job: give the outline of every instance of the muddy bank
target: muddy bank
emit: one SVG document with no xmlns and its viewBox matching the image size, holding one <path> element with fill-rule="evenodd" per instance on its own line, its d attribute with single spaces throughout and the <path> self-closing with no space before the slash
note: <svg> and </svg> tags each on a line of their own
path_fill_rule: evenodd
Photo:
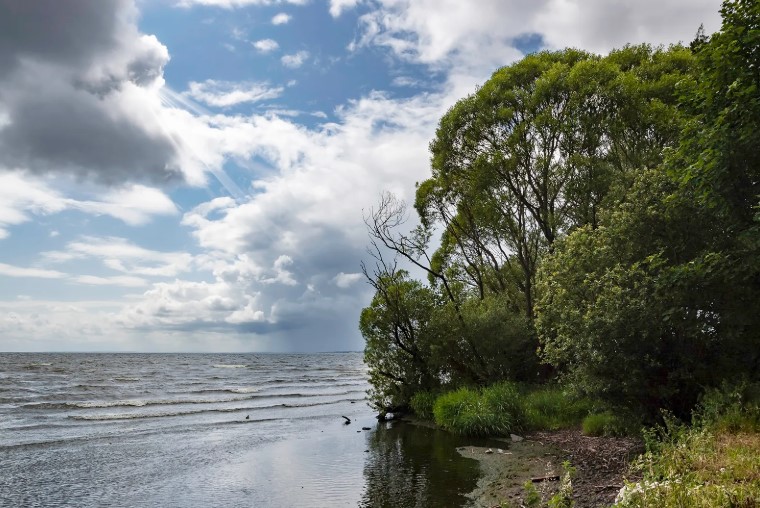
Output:
<svg viewBox="0 0 760 508">
<path fill-rule="evenodd" d="M 558 476 L 563 474 L 562 462 L 567 461 L 577 470 L 572 480 L 575 504 L 579 508 L 609 506 L 626 479 L 632 481 L 638 479 L 629 472 L 629 462 L 643 450 L 640 440 L 629 438 L 595 437 L 584 436 L 579 429 L 550 432 L 540 432 L 527 435 L 523 441 L 500 440 L 502 448 L 470 446 L 458 448 L 460 455 L 480 461 L 482 475 L 475 490 L 469 495 L 475 508 L 487 508 L 505 506 L 521 506 L 525 492 L 523 486 L 525 482 L 534 479 Z M 533 483 L 547 499 L 556 491 L 559 481 L 545 480 Z"/>
</svg>

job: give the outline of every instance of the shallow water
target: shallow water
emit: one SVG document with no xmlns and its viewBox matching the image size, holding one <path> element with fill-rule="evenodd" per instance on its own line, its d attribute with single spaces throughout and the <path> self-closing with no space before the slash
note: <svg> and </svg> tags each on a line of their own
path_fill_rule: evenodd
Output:
<svg viewBox="0 0 760 508">
<path fill-rule="evenodd" d="M 378 424 L 365 400 L 366 370 L 359 353 L 306 355 L 156 354 L 0 354 L 0 506 L 257 506 L 265 507 L 320 506 L 392 507 L 466 506 L 466 493 L 474 489 L 479 470 L 476 461 L 460 457 L 455 448 L 465 443 L 446 433 L 399 422 Z M 344 426 L 343 414 L 353 421 Z"/>
</svg>

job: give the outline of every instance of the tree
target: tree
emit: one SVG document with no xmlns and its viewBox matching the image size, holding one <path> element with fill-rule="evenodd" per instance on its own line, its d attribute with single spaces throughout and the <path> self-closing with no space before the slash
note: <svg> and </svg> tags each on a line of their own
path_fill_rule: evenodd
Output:
<svg viewBox="0 0 760 508">
<path fill-rule="evenodd" d="M 760 136 L 760 4 L 754 1 L 732 0 L 722 4 L 723 24 L 721 31 L 692 45 L 698 63 L 696 76 L 678 82 L 682 129 L 680 145 L 669 153 L 663 165 L 640 175 L 626 199 L 607 216 L 598 229 L 580 228 L 569 235 L 545 261 L 539 276 L 540 298 L 537 323 L 544 356 L 580 388 L 618 404 L 655 414 L 659 408 L 668 408 L 686 417 L 702 391 L 734 376 L 760 377 L 760 195 L 760 158 L 757 153 Z"/>
<path fill-rule="evenodd" d="M 664 148 L 676 143 L 675 84 L 690 69 L 693 58 L 689 51 L 677 46 L 666 51 L 643 46 L 627 47 L 602 58 L 575 50 L 538 53 L 497 71 L 476 93 L 460 101 L 443 117 L 431 146 L 433 176 L 418 186 L 415 206 L 427 231 L 442 225 L 443 241 L 436 258 L 439 272 L 454 266 L 452 273 L 482 299 L 488 292 L 503 293 L 517 287 L 521 297 L 512 299 L 511 306 L 519 306 L 530 320 L 533 316 L 535 274 L 542 255 L 551 251 L 556 240 L 574 228 L 589 224 L 596 228 L 601 211 L 622 199 L 636 171 L 660 163 Z"/>
<path fill-rule="evenodd" d="M 363 309 L 360 319 L 360 330 L 366 341 L 365 352 L 365 362 L 369 367 L 370 382 L 372 386 L 370 393 L 370 403 L 382 414 L 404 410 L 415 392 L 433 389 L 438 383 L 438 378 L 431 365 L 431 346 L 427 330 L 434 308 L 438 302 L 435 294 L 419 282 L 409 278 L 408 273 L 393 267 L 376 273 L 369 279 L 376 291 L 375 295 L 369 307 Z"/>
</svg>

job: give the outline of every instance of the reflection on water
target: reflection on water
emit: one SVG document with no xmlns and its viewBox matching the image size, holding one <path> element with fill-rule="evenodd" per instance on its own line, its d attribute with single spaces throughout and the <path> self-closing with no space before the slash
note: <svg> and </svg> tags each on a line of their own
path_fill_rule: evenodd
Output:
<svg viewBox="0 0 760 508">
<path fill-rule="evenodd" d="M 479 464 L 475 460 L 462 457 L 455 449 L 460 446 L 471 445 L 488 445 L 487 442 L 462 438 L 442 431 L 401 422 L 390 422 L 380 426 L 368 436 L 369 453 L 364 467 L 365 487 L 360 506 L 369 508 L 382 507 L 407 508 L 416 507 L 465 507 L 469 501 L 464 495 L 475 489 L 479 473 Z"/>
</svg>

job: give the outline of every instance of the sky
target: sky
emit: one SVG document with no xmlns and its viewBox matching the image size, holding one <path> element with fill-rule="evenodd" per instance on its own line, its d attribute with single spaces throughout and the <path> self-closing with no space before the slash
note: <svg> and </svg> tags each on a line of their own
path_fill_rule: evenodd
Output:
<svg viewBox="0 0 760 508">
<path fill-rule="evenodd" d="M 440 117 L 458 100 L 473 92 L 497 69 L 535 51 L 575 47 L 602 54 L 628 43 L 666 44 L 691 41 L 701 23 L 709 34 L 719 28 L 718 0 L 119 0 L 0 0 L 0 351 L 338 351 L 363 349 L 357 318 L 373 295 L 360 270 L 368 239 L 363 217 L 385 190 L 412 201 L 415 183 L 429 177 L 429 145 Z"/>
</svg>

